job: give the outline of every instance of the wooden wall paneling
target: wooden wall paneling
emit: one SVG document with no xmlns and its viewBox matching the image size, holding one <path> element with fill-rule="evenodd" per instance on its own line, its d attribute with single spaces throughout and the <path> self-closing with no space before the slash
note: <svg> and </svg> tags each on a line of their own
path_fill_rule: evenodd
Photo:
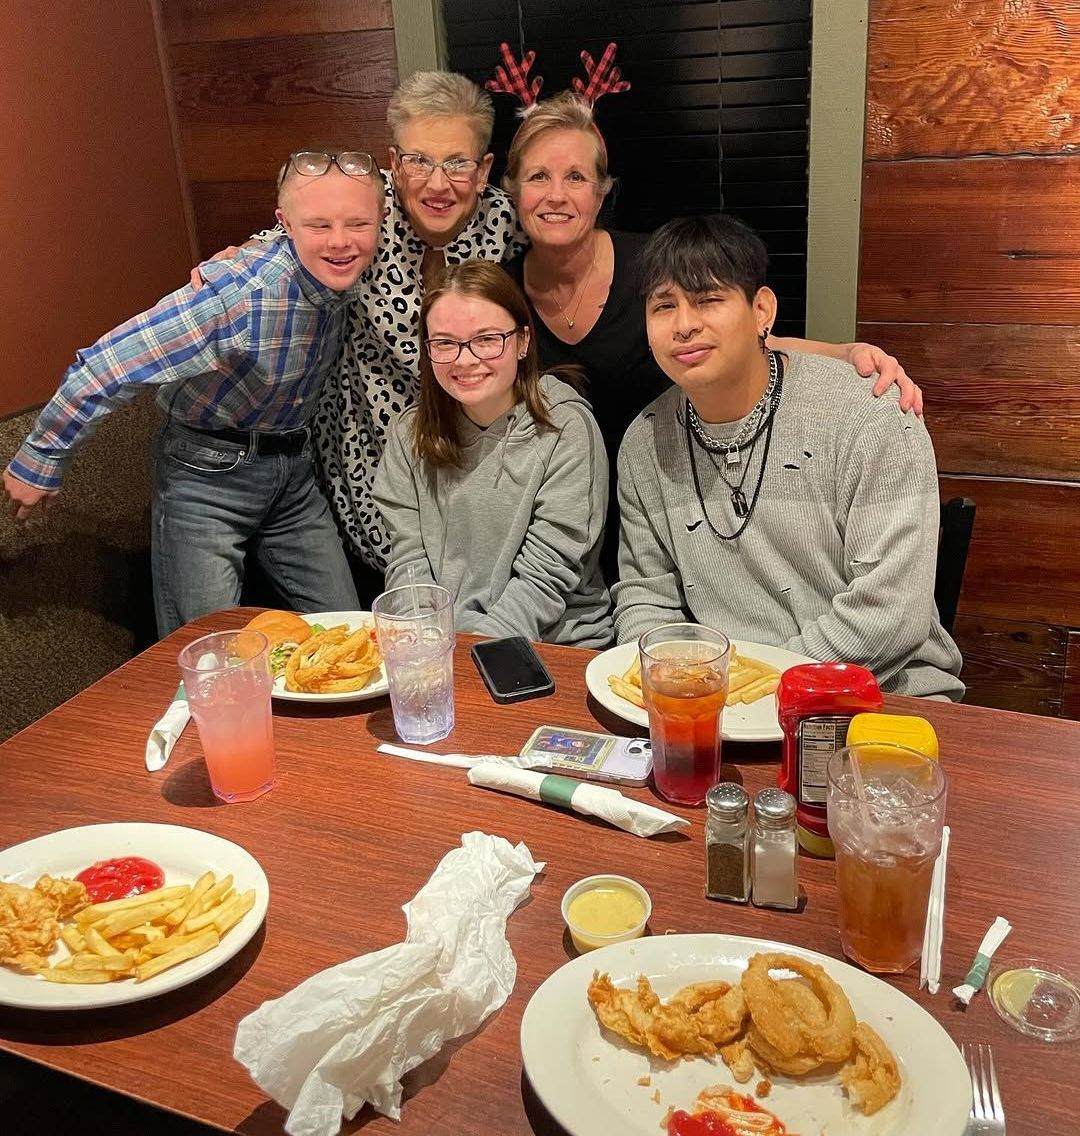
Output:
<svg viewBox="0 0 1080 1136">
<path fill-rule="evenodd" d="M 858 318 L 865 321 L 1076 325 L 1080 306 L 1080 186 L 1080 155 L 1068 157 L 866 163 L 864 170 L 861 265 Z"/>
<path fill-rule="evenodd" d="M 942 500 L 962 495 L 976 501 L 977 511 L 960 602 L 961 614 L 1071 627 L 1080 626 L 1080 574 L 1077 570 L 1077 551 L 1080 547 L 1080 485 L 1038 481 L 942 476 L 940 480 Z"/>
<path fill-rule="evenodd" d="M 1070 629 L 1066 646 L 1065 669 L 1062 696 L 1061 716 L 1080 720 L 1080 631 Z"/>
<path fill-rule="evenodd" d="M 391 0 L 160 0 L 167 39 L 171 44 L 250 39 L 256 27 L 260 36 L 294 36 L 393 27 Z"/>
<path fill-rule="evenodd" d="M 964 702 L 1033 714 L 1058 716 L 1062 709 L 1062 690 L 1066 664 L 1066 646 L 1069 634 L 1065 628 L 960 614 L 956 621 L 953 633 L 965 661 L 961 677 L 968 686 Z"/>
<path fill-rule="evenodd" d="M 929 4 L 927 0 L 874 0 L 867 48 L 873 64 L 868 74 L 867 97 L 866 158 L 871 159 L 970 154 L 1061 153 L 1080 147 L 1080 4 L 1075 0 L 1039 0 L 1039 4 L 954 0 Z"/>
<path fill-rule="evenodd" d="M 241 54 L 233 42 L 181 45 L 171 51 L 178 118 L 191 181 L 273 180 L 283 156 L 300 144 L 358 138 L 384 161 L 389 138 L 385 120 L 387 98 L 396 81 L 396 62 L 392 30 L 380 30 L 248 41 Z"/>
<path fill-rule="evenodd" d="M 193 207 L 199 219 L 200 252 L 204 257 L 231 245 L 242 244 L 250 235 L 275 225 L 276 181 L 199 182 L 192 186 Z"/>
<path fill-rule="evenodd" d="M 857 327 L 856 338 L 882 346 L 902 361 L 906 370 L 924 390 L 928 426 L 934 442 L 938 465 L 941 472 L 1070 480 L 1080 480 L 1080 327 L 1054 326 L 862 322 Z"/>
</svg>

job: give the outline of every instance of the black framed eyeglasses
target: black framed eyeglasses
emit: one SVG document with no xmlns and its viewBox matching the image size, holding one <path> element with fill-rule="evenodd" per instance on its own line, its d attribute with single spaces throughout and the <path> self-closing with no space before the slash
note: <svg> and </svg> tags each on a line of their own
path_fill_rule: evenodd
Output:
<svg viewBox="0 0 1080 1136">
<path fill-rule="evenodd" d="M 505 332 L 486 332 L 465 341 L 460 341 L 445 337 L 432 338 L 425 341 L 425 347 L 428 355 L 432 362 L 444 364 L 456 362 L 460 356 L 463 349 L 467 348 L 476 359 L 483 361 L 490 361 L 501 357 L 505 350 L 508 339 L 522 330 L 519 326 Z"/>
<path fill-rule="evenodd" d="M 293 169 L 300 175 L 312 177 L 325 175 L 334 164 L 346 176 L 358 178 L 370 176 L 375 168 L 375 160 L 370 153 L 363 151 L 343 151 L 336 153 L 313 151 L 300 151 L 291 154 L 289 160 Z"/>
<path fill-rule="evenodd" d="M 467 182 L 474 176 L 480 164 L 478 160 L 467 158 L 451 158 L 438 163 L 426 155 L 418 153 L 404 153 L 397 156 L 403 171 L 409 179 L 429 179 L 436 169 L 441 169 L 449 180 L 457 182 Z"/>
</svg>

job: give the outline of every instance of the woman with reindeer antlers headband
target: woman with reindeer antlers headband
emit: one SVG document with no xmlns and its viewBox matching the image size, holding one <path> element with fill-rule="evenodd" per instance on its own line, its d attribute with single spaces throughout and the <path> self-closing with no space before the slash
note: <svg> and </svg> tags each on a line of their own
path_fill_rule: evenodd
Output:
<svg viewBox="0 0 1080 1136">
<path fill-rule="evenodd" d="M 527 294 L 534 313 L 541 366 L 575 365 L 585 372 L 586 391 L 607 446 L 613 479 L 618 448 L 627 427 L 637 414 L 671 384 L 648 353 L 638 259 L 648 236 L 597 228 L 597 216 L 612 185 L 605 142 L 594 121 L 593 108 L 600 97 L 630 89 L 614 62 L 616 45 L 611 43 L 598 62 L 582 51 L 587 82 L 574 78 L 573 89 L 537 102 L 542 79 L 528 77 L 535 55 L 529 51 L 518 65 L 506 44 L 502 44 L 503 64 L 489 89 L 515 95 L 523 103 L 522 121 L 511 143 L 502 184 L 516 205 L 520 223 L 530 241 L 529 249 L 506 266 Z M 921 395 L 891 356 L 868 344 L 831 344 L 769 336 L 771 348 L 828 355 L 851 362 L 865 375 L 881 371 L 875 394 L 896 382 L 901 387 L 904 407 L 914 404 L 921 412 Z M 616 491 L 612 486 L 603 564 L 607 579 L 614 581 L 618 521 Z"/>
</svg>

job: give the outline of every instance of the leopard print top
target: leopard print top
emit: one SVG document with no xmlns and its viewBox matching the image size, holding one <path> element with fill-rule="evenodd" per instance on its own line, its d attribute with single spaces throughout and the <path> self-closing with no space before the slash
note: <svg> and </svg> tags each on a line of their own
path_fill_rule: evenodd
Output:
<svg viewBox="0 0 1080 1136">
<path fill-rule="evenodd" d="M 415 401 L 419 376 L 419 313 L 423 294 L 421 263 L 426 246 L 415 233 L 394 192 L 390 173 L 383 171 L 387 181 L 387 208 L 374 261 L 361 277 L 359 295 L 348 311 L 345 341 L 337 365 L 328 376 L 312 427 L 323 484 L 343 537 L 362 560 L 380 571 L 384 569 L 390 546 L 371 494 L 372 483 L 391 422 Z M 477 209 L 465 230 L 443 250 L 447 265 L 473 258 L 504 261 L 526 246 L 513 204 L 503 191 L 488 185 L 479 198 Z"/>
</svg>

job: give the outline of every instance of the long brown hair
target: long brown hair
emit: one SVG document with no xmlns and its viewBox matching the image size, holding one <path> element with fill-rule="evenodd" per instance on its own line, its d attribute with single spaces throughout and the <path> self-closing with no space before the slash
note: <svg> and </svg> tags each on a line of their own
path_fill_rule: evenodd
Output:
<svg viewBox="0 0 1080 1136">
<path fill-rule="evenodd" d="M 504 309 L 517 327 L 529 331 L 526 355 L 519 360 L 514 387 L 515 403 L 523 402 L 538 428 L 553 428 L 539 384 L 535 329 L 527 301 L 519 287 L 503 269 L 489 261 L 474 259 L 446 268 L 435 286 L 426 292 L 420 312 L 420 334 L 422 340 L 427 338 L 427 318 L 434 304 L 446 295 L 456 294 L 488 301 Z M 420 387 L 414 431 L 414 447 L 418 457 L 437 466 L 463 464 L 459 428 L 459 404 L 439 384 L 426 349 L 422 344 L 420 352 Z"/>
</svg>

